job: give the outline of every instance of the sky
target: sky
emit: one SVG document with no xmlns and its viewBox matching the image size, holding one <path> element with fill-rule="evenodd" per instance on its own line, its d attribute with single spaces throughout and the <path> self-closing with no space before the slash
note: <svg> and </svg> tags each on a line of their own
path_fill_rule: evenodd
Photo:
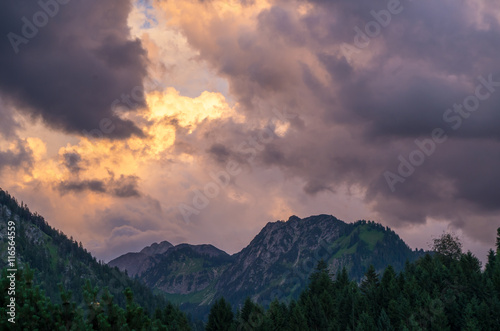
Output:
<svg viewBox="0 0 500 331">
<path fill-rule="evenodd" d="M 467 249 L 484 261 L 488 250 L 494 246 L 496 228 L 500 226 L 500 42 L 500 3 L 487 0 L 351 0 L 43 0 L 39 1 L 4 1 L 0 6 L 0 187 L 45 217 L 49 224 L 79 241 L 99 259 L 106 261 L 159 241 L 196 244 L 209 243 L 231 254 L 242 250 L 267 222 L 327 213 L 345 221 L 373 220 L 393 229 L 413 248 L 429 249 L 431 241 L 447 230 L 458 234 Z"/>
</svg>

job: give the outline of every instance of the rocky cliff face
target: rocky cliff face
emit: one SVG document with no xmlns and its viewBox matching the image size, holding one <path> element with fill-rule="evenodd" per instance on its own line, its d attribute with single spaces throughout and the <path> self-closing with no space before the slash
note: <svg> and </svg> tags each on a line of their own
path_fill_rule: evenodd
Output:
<svg viewBox="0 0 500 331">
<path fill-rule="evenodd" d="M 230 299 L 240 297 L 251 296 L 256 300 L 271 294 L 272 290 L 283 292 L 279 287 L 285 285 L 286 280 L 292 277 L 299 277 L 297 285 L 301 288 L 306 282 L 309 274 L 321 258 L 328 259 L 329 244 L 333 242 L 343 235 L 348 225 L 332 216 L 323 215 L 301 219 L 293 215 L 287 222 L 281 221 L 267 224 L 248 246 L 235 256 L 235 262 L 223 273 L 216 289 L 226 294 Z"/>
</svg>

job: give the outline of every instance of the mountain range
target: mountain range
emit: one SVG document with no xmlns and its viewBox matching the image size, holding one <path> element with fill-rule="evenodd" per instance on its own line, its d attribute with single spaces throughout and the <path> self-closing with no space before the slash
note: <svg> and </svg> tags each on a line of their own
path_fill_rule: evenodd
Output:
<svg viewBox="0 0 500 331">
<path fill-rule="evenodd" d="M 379 272 L 391 264 L 396 271 L 402 270 L 407 261 L 412 262 L 424 254 L 424 250 L 411 250 L 394 231 L 375 222 L 362 220 L 354 223 L 346 223 L 330 215 L 318 215 L 301 219 L 293 215 L 286 221 L 269 222 L 252 241 L 249 245 L 236 254 L 231 255 L 211 245 L 196 245 L 182 244 L 174 246 L 167 241 L 153 244 L 136 253 L 127 253 L 109 262 L 109 266 L 116 267 L 145 284 L 153 290 L 165 293 L 167 298 L 195 316 L 202 317 L 208 313 L 209 306 L 219 297 L 223 296 L 236 306 L 241 306 L 247 297 L 266 306 L 275 298 L 287 300 L 296 298 L 306 286 L 310 275 L 319 261 L 324 259 L 330 270 L 339 271 L 344 267 L 353 279 L 360 281 L 369 266 L 373 265 Z"/>
<path fill-rule="evenodd" d="M 486 266 L 482 270 L 480 261 L 470 253 L 462 254 L 459 239 L 450 234 L 444 234 L 434 242 L 432 255 L 420 250 L 412 251 L 391 229 L 370 221 L 346 223 L 328 215 L 311 216 L 303 219 L 293 216 L 287 220 L 268 223 L 250 243 L 238 253 L 230 255 L 211 245 L 173 245 L 167 241 L 153 244 L 136 253 L 128 253 L 107 264 L 97 260 L 76 241 L 50 226 L 44 219 L 0 189 L 0 263 L 4 293 L 0 298 L 0 309 L 4 315 L 13 295 L 6 293 L 13 286 L 7 268 L 16 268 L 15 296 L 16 325 L 19 329 L 76 330 L 111 330 L 115 329 L 196 331 L 201 330 L 279 330 L 376 329 L 497 330 L 499 324 L 500 294 L 500 227 L 497 231 L 496 252 L 490 249 Z M 13 330 L 10 320 L 0 319 L 0 330 Z M 13 240 L 15 244 L 15 265 L 8 257 Z"/>
<path fill-rule="evenodd" d="M 231 255 L 211 245 L 172 244 L 167 241 L 152 244 L 138 252 L 127 253 L 106 264 L 97 260 L 77 242 L 63 233 L 49 226 L 42 216 L 31 212 L 23 203 L 19 203 L 6 192 L 0 190 L 0 266 L 4 267 L 7 260 L 7 241 L 6 232 L 7 220 L 14 220 L 16 224 L 16 258 L 20 266 L 28 264 L 35 270 L 36 282 L 54 302 L 60 302 L 60 285 L 72 291 L 75 302 L 82 302 L 84 294 L 82 288 L 87 280 L 101 288 L 107 287 L 114 296 L 117 303 L 124 306 L 126 300 L 122 291 L 129 286 L 133 290 L 135 300 L 150 312 L 159 306 L 164 306 L 167 300 L 176 304 L 196 318 L 205 318 L 210 308 L 216 299 L 222 296 L 239 308 L 247 297 L 266 306 L 275 298 L 287 301 L 296 298 L 306 287 L 310 275 L 320 260 L 324 260 L 331 271 L 337 272 L 345 268 L 351 278 L 359 282 L 371 264 L 380 272 L 389 264 L 397 271 L 404 269 L 406 261 L 412 262 L 424 254 L 424 250 L 411 250 L 394 231 L 375 222 L 362 220 L 354 223 L 346 223 L 330 215 L 319 215 L 303 218 L 292 216 L 286 221 L 268 222 L 249 244 L 238 253 Z"/>
</svg>

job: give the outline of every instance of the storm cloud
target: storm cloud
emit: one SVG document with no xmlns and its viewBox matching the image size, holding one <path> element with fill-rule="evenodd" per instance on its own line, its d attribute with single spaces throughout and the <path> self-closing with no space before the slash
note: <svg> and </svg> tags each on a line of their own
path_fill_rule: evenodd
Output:
<svg viewBox="0 0 500 331">
<path fill-rule="evenodd" d="M 496 192 L 500 188 L 499 157 L 500 141 L 500 63 L 497 55 L 500 50 L 500 25 L 498 5 L 487 1 L 402 1 L 395 1 L 397 14 L 386 16 L 391 1 L 312 1 L 275 1 L 256 16 L 255 27 L 242 27 L 227 17 L 210 16 L 199 26 L 180 20 L 180 25 L 191 44 L 219 75 L 229 80 L 230 91 L 237 99 L 248 120 L 273 121 L 273 108 L 288 109 L 297 114 L 303 126 L 292 125 L 285 135 L 262 147 L 263 151 L 256 154 L 256 164 L 262 167 L 277 167 L 287 175 L 303 179 L 305 183 L 303 189 L 309 196 L 324 191 L 334 191 L 343 186 L 360 188 L 364 191 L 365 201 L 386 222 L 394 226 L 423 223 L 430 218 L 448 220 L 457 228 L 464 228 L 464 221 L 470 217 L 481 220 L 481 225 L 489 229 L 480 234 L 473 230 L 475 239 L 490 240 L 489 232 L 497 226 L 489 220 L 500 213 L 500 201 Z M 428 142 L 434 129 L 441 129 L 446 141 L 437 145 L 403 182 L 398 182 L 394 193 L 383 175 L 387 170 L 397 174 L 401 156 L 407 160 L 411 152 L 419 148 L 415 141 Z M 236 125 L 223 132 L 223 126 L 212 127 L 218 138 L 208 142 L 207 155 L 219 163 L 229 158 L 242 159 L 234 149 L 234 142 L 252 134 L 252 130 Z M 487 94 L 472 111 L 462 110 L 464 116 L 453 108 L 471 99 L 480 84 L 480 93 Z M 365 45 L 358 48 L 355 43 L 357 31 L 362 31 Z M 208 12 L 214 9 L 205 1 L 201 6 Z M 204 134 L 203 144 L 210 135 Z"/>
<path fill-rule="evenodd" d="M 109 138 L 124 138 L 134 134 L 142 135 L 141 130 L 132 122 L 119 117 L 116 110 L 131 111 L 130 103 L 131 96 L 135 96 L 134 107 L 143 106 L 142 89 L 142 81 L 146 73 L 146 54 L 139 40 L 130 40 L 127 18 L 131 8 L 130 1 L 114 0 L 101 1 L 95 0 L 86 1 L 80 0 L 42 0 L 40 1 L 9 1 L 2 3 L 0 13 L 0 34 L 2 38 L 0 45 L 0 95 L 15 106 L 36 118 L 40 117 L 51 127 L 70 133 L 93 136 L 105 136 Z"/>
</svg>

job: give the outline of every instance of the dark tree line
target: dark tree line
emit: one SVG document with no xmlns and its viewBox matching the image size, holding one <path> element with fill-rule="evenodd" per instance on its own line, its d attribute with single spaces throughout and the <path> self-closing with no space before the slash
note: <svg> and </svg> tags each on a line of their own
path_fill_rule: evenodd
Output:
<svg viewBox="0 0 500 331">
<path fill-rule="evenodd" d="M 407 263 L 405 269 L 398 275 L 390 265 L 379 276 L 373 266 L 368 269 L 361 283 L 356 283 L 350 279 L 345 268 L 332 275 L 323 261 L 319 262 L 315 271 L 310 277 L 307 289 L 302 292 L 298 300 L 286 304 L 275 299 L 266 310 L 248 298 L 242 307 L 234 314 L 230 304 L 221 298 L 212 306 L 206 327 L 206 331 L 245 330 L 433 330 L 500 330 L 500 227 L 497 238 L 496 251 L 490 250 L 486 267 L 482 271 L 480 261 L 470 253 L 462 253 L 460 243 L 454 236 L 446 234 L 434 241 L 435 254 L 429 254 L 413 263 Z"/>
<path fill-rule="evenodd" d="M 72 299 L 72 291 L 66 291 L 59 283 L 61 303 L 53 303 L 33 281 L 35 271 L 27 267 L 16 272 L 16 309 L 15 323 L 8 322 L 7 308 L 10 298 L 7 293 L 10 281 L 7 277 L 7 270 L 3 269 L 0 285 L 3 291 L 0 301 L 0 330 L 45 330 L 50 331 L 61 330 L 129 330 L 190 331 L 188 318 L 175 306 L 169 303 L 162 309 L 157 308 L 152 317 L 140 306 L 135 302 L 132 290 L 128 287 L 123 291 L 127 301 L 126 307 L 122 308 L 114 302 L 114 298 L 106 288 L 100 290 L 87 281 L 83 288 L 84 298 L 84 304 L 79 306 Z"/>
</svg>

